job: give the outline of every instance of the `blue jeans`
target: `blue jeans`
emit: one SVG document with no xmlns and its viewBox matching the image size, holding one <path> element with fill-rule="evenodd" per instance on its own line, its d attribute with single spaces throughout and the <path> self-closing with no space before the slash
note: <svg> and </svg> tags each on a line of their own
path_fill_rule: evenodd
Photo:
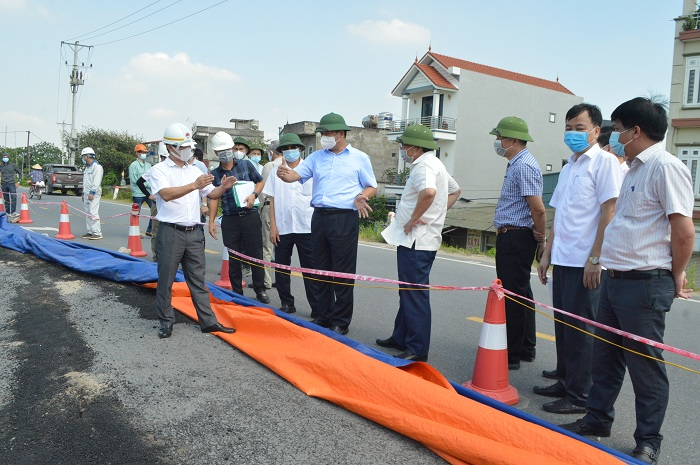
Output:
<svg viewBox="0 0 700 465">
<path fill-rule="evenodd" d="M 152 205 L 153 201 L 148 197 L 136 197 L 132 196 L 132 202 L 138 204 L 139 211 L 138 212 L 139 216 L 141 213 L 141 208 L 144 202 L 145 203 L 146 203 L 150 209 Z M 149 233 L 152 231 L 152 219 L 149 219 L 149 220 L 146 232 Z"/>
</svg>

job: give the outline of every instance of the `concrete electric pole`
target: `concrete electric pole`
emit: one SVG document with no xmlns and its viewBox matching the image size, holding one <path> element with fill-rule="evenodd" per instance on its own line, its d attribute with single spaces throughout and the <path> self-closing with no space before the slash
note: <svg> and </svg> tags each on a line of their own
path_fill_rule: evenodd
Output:
<svg viewBox="0 0 700 465">
<path fill-rule="evenodd" d="M 74 52 L 74 58 L 70 78 L 70 84 L 72 95 L 72 108 L 71 131 L 70 137 L 68 142 L 69 158 L 69 164 L 75 164 L 75 157 L 78 146 L 76 122 L 76 97 L 80 86 L 84 85 L 83 72 L 79 68 L 86 68 L 85 63 L 78 64 L 78 54 L 81 49 L 86 48 L 91 49 L 93 46 L 80 45 L 79 42 L 69 43 L 61 41 L 61 44 L 69 47 Z M 93 66 L 89 64 L 90 69 Z M 66 65 L 69 63 L 66 60 Z"/>
</svg>

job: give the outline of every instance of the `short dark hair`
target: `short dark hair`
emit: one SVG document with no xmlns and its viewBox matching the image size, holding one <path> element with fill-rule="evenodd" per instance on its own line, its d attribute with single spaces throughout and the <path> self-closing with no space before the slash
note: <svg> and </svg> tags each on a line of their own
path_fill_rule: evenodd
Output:
<svg viewBox="0 0 700 465">
<path fill-rule="evenodd" d="M 597 139 L 597 142 L 600 147 L 603 147 L 610 144 L 609 143 L 610 136 L 614 129 L 613 126 L 606 126 L 601 128 L 601 131 Z"/>
<path fill-rule="evenodd" d="M 195 148 L 194 151 L 194 156 L 197 160 L 202 161 L 203 161 L 203 151 L 199 148 Z"/>
<path fill-rule="evenodd" d="M 594 126 L 601 126 L 603 121 L 602 114 L 598 106 L 586 103 L 582 103 L 574 106 L 566 113 L 565 120 L 567 121 L 579 115 L 585 111 L 587 112 Z"/>
<path fill-rule="evenodd" d="M 652 141 L 659 142 L 663 140 L 668 128 L 667 112 L 664 104 L 650 98 L 638 97 L 621 104 L 614 110 L 611 116 L 612 120 L 621 124 L 626 129 L 638 126 Z"/>
</svg>

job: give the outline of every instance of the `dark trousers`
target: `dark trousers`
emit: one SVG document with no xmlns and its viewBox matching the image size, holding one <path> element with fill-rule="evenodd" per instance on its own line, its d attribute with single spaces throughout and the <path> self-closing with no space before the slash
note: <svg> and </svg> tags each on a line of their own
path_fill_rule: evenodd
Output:
<svg viewBox="0 0 700 465">
<path fill-rule="evenodd" d="M 4 182 L 1 186 L 4 199 L 6 214 L 16 213 L 16 206 L 17 200 L 16 189 L 15 184 L 6 184 Z"/>
<path fill-rule="evenodd" d="M 138 204 L 138 209 L 139 207 L 138 213 L 140 216 L 141 212 L 141 208 L 144 202 L 148 205 L 150 210 L 154 201 L 147 197 L 136 197 L 132 196 L 132 202 Z M 152 219 L 149 218 L 149 220 L 146 232 L 152 232 Z"/>
<path fill-rule="evenodd" d="M 283 265 L 290 265 L 294 246 L 296 246 L 300 264 L 304 268 L 314 268 L 314 263 L 312 247 L 312 239 L 310 233 L 302 234 L 292 234 L 280 235 L 278 244 L 275 248 L 275 258 L 274 262 Z M 291 293 L 290 278 L 289 271 L 275 271 L 275 280 L 277 284 L 277 289 L 282 306 L 294 306 L 295 302 L 294 297 Z M 319 278 L 324 278 L 314 275 L 310 275 L 304 274 L 304 283 L 307 300 L 308 300 L 313 316 L 318 316 L 318 292 Z"/>
<path fill-rule="evenodd" d="M 221 223 L 222 238 L 225 246 L 230 249 L 257 259 L 262 260 L 262 237 L 260 216 L 256 210 L 244 216 L 232 215 L 224 215 Z M 229 276 L 233 291 L 243 296 L 241 259 L 229 252 Z M 254 291 L 258 294 L 266 291 L 264 284 L 264 268 L 260 265 L 254 263 L 250 264 Z"/>
<path fill-rule="evenodd" d="M 359 217 L 357 212 L 353 210 L 327 214 L 315 210 L 312 217 L 311 230 L 313 245 L 314 262 L 317 269 L 355 274 L 356 270 L 359 229 Z M 353 311 L 354 285 L 354 280 L 337 278 L 326 278 L 330 283 L 319 283 L 319 319 L 333 326 L 347 327 L 351 323 Z"/>
<path fill-rule="evenodd" d="M 202 228 L 196 228 L 191 231 L 180 231 L 162 222 L 157 235 L 156 245 L 158 260 L 158 282 L 156 294 L 156 306 L 157 314 L 162 326 L 172 326 L 175 320 L 174 312 L 171 305 L 172 287 L 179 263 L 181 264 L 185 279 L 191 294 L 192 301 L 196 310 L 200 326 L 203 328 L 217 324 L 217 319 L 211 308 L 208 289 L 205 285 L 205 273 L 204 234 Z"/>
<path fill-rule="evenodd" d="M 615 417 L 614 405 L 623 383 L 626 367 L 629 371 L 635 395 L 636 427 L 634 435 L 637 445 L 648 445 L 658 450 L 663 437 L 660 432 L 669 399 L 669 384 L 664 363 L 626 351 L 596 338 L 593 349 L 592 387 L 588 399 L 586 421 L 610 427 Z M 674 296 L 674 283 L 670 273 L 649 279 L 635 280 L 611 278 L 604 273 L 598 311 L 597 322 L 663 343 L 666 312 L 670 310 Z M 623 347 L 663 361 L 662 350 L 647 345 L 597 328 L 596 335 Z"/>
<path fill-rule="evenodd" d="M 401 287 L 409 290 L 399 290 L 399 296 L 400 302 L 393 333 L 391 339 L 398 344 L 405 347 L 416 355 L 427 356 L 429 351 L 431 331 L 431 309 L 428 289 L 422 287 L 401 285 Z M 411 249 L 401 246 L 397 247 L 397 256 L 398 278 L 402 281 L 419 284 L 429 284 L 430 272 L 436 255 L 436 251 L 415 250 L 415 243 Z"/>
<path fill-rule="evenodd" d="M 563 323 L 555 322 L 555 329 L 557 360 L 557 372 L 558 382 L 566 389 L 568 401 L 580 406 L 585 406 L 591 384 L 591 359 L 594 338 L 590 335 L 573 328 L 579 328 L 589 333 L 593 332 L 594 327 L 573 318 L 556 313 L 555 317 Z M 595 320 L 601 287 L 590 289 L 585 288 L 583 284 L 584 267 L 575 267 L 553 266 L 553 303 L 555 307 L 591 320 Z"/>
<path fill-rule="evenodd" d="M 504 288 L 519 295 L 532 299 L 533 296 L 530 283 L 531 271 L 537 245 L 531 230 L 525 229 L 521 230 L 511 230 L 503 234 L 498 234 L 496 242 L 496 266 L 497 276 L 501 281 Z M 505 302 L 508 355 L 509 362 L 518 362 L 523 354 L 534 353 L 536 342 L 535 312 L 529 308 L 533 304 L 521 299 L 514 301 L 507 297 Z"/>
</svg>

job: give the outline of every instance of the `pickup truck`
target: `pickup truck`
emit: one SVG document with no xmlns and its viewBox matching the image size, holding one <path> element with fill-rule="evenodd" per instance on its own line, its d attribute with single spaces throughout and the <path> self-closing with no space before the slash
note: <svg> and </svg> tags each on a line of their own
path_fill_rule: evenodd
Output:
<svg viewBox="0 0 700 465">
<path fill-rule="evenodd" d="M 83 172 L 79 170 L 77 166 L 73 165 L 53 164 L 44 164 L 42 171 L 43 171 L 46 193 L 51 194 L 56 190 L 60 190 L 62 194 L 66 194 L 68 190 L 73 190 L 76 196 L 82 195 L 83 183 Z"/>
</svg>

